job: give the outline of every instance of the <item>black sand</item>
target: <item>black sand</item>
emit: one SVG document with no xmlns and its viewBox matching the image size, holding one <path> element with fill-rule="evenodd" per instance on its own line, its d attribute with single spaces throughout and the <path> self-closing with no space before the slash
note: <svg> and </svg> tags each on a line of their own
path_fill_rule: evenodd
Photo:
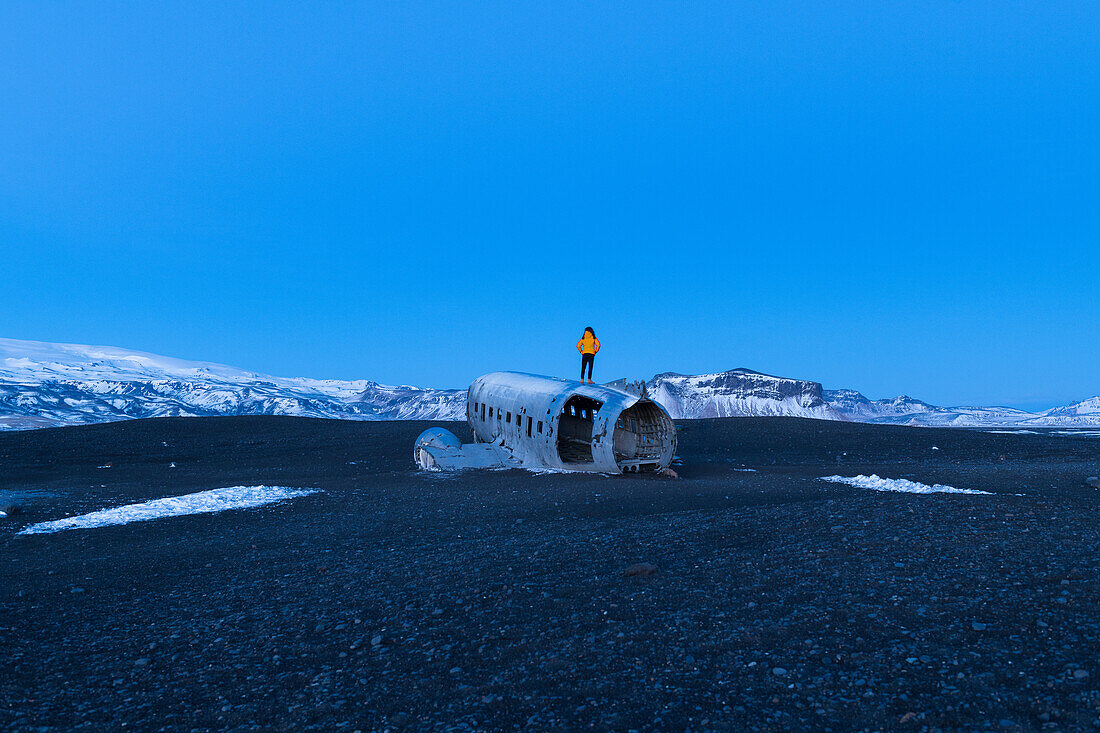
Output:
<svg viewBox="0 0 1100 733">
<path fill-rule="evenodd" d="M 356 423 L 273 417 L 145 420 L 87 427 L 0 434 L 0 491 L 28 494 L 23 513 L 0 521 L 0 730 L 645 730 L 1092 730 L 1100 725 L 1100 494 L 1083 481 L 1100 471 L 1100 439 L 875 426 L 777 418 L 698 421 L 680 424 L 681 479 L 476 472 L 448 476 L 414 471 L 410 446 L 427 423 Z M 324 493 L 268 507 L 45 535 L 15 536 L 26 524 L 154 498 L 240 484 L 322 488 Z M 995 496 L 883 494 L 816 480 L 820 476 L 870 474 L 991 491 Z M 624 568 L 644 561 L 658 566 L 653 575 L 626 577 Z"/>
</svg>

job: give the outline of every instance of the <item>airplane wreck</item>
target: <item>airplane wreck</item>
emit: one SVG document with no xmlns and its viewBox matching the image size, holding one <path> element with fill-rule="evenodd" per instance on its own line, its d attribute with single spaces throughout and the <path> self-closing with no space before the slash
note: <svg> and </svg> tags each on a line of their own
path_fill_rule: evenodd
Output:
<svg viewBox="0 0 1100 733">
<path fill-rule="evenodd" d="M 475 443 L 464 444 L 451 432 L 442 428 L 426 429 L 415 441 L 414 458 L 423 469 L 452 470 L 471 468 L 502 468 L 547 469 L 576 472 L 617 473 L 665 472 L 675 455 L 677 440 L 675 425 L 663 407 L 645 396 L 644 389 L 629 391 L 605 385 L 585 384 L 572 380 L 514 372 L 496 372 L 477 378 L 467 392 L 467 418 Z"/>
</svg>

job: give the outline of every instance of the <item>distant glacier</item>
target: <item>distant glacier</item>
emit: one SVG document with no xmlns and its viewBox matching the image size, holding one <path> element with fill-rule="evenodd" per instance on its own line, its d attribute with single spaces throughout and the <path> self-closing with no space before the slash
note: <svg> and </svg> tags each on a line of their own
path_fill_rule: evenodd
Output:
<svg viewBox="0 0 1100 733">
<path fill-rule="evenodd" d="M 105 422 L 144 417 L 264 414 L 364 420 L 465 420 L 466 391 L 385 385 L 368 380 L 349 381 L 275 377 L 211 363 L 188 361 L 118 348 L 0 339 L 0 429 L 25 429 Z M 677 419 L 749 416 L 791 416 L 833 420 L 925 426 L 982 427 L 1100 427 L 1100 396 L 1038 413 L 1003 407 L 940 407 L 905 396 L 874 401 L 853 390 L 826 390 L 817 382 L 772 376 L 742 368 L 706 375 L 657 374 L 646 383 L 646 391 Z"/>
</svg>

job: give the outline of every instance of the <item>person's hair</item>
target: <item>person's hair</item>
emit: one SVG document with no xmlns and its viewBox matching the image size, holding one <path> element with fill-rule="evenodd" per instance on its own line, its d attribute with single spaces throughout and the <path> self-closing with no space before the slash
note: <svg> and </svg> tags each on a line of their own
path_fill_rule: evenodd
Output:
<svg viewBox="0 0 1100 733">
<path fill-rule="evenodd" d="M 594 332 L 594 330 L 591 326 L 587 326 L 585 329 L 585 334 L 590 333 L 591 333 L 593 338 L 597 338 Z"/>
</svg>

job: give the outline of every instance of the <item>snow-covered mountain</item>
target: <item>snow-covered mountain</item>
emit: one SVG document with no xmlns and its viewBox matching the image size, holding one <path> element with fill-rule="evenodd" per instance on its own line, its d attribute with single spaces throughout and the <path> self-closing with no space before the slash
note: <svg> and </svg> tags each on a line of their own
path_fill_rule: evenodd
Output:
<svg viewBox="0 0 1100 733">
<path fill-rule="evenodd" d="M 988 407 L 972 406 L 940 407 L 904 395 L 890 399 L 871 400 L 854 389 L 826 390 L 817 382 L 764 375 L 748 369 L 735 369 L 723 373 L 693 376 L 666 374 L 656 376 L 646 384 L 649 395 L 666 407 L 674 418 L 693 418 L 782 415 L 861 422 L 920 426 L 963 427 L 1011 426 L 1016 427 L 1100 427 L 1100 397 L 1037 414 L 1009 407 Z"/>
<path fill-rule="evenodd" d="M 1084 427 L 1094 427 L 1100 425 L 1100 395 L 1067 406 L 1057 407 L 1047 411 L 1033 421 L 1036 426 Z"/>
<path fill-rule="evenodd" d="M 45 343 L 0 339 L 0 430 L 89 423 L 141 417 L 255 414 L 274 414 L 357 419 L 465 419 L 465 390 L 443 390 L 383 385 L 367 380 L 347 381 L 273 377 L 217 364 L 187 361 L 116 348 Z"/>
<path fill-rule="evenodd" d="M 1036 414 L 1009 407 L 939 407 L 904 395 L 890 399 L 871 400 L 855 390 L 825 390 L 824 397 L 846 420 L 860 422 L 930 426 L 967 427 L 997 425 L 1003 426 L 1037 418 Z"/>
<path fill-rule="evenodd" d="M 346 381 L 275 377 L 211 363 L 188 361 L 117 348 L 0 339 L 0 429 L 19 429 L 111 421 L 139 417 L 257 414 L 273 414 L 367 420 L 400 419 L 464 420 L 466 391 L 383 385 L 369 380 Z M 743 368 L 725 372 L 703 375 L 658 374 L 645 384 L 648 394 L 666 407 L 674 418 L 780 415 L 863 422 L 934 426 L 1100 427 L 1100 396 L 1038 414 L 1004 407 L 939 407 L 905 396 L 874 401 L 853 390 L 824 390 L 819 382 L 771 376 Z"/>
<path fill-rule="evenodd" d="M 771 376 L 742 368 L 720 373 L 701 375 L 685 375 L 666 373 L 655 376 L 646 385 L 649 396 L 664 406 L 673 418 L 708 418 L 752 415 L 763 416 L 795 416 L 839 420 L 846 419 L 824 400 L 822 387 L 819 383 Z"/>
</svg>

